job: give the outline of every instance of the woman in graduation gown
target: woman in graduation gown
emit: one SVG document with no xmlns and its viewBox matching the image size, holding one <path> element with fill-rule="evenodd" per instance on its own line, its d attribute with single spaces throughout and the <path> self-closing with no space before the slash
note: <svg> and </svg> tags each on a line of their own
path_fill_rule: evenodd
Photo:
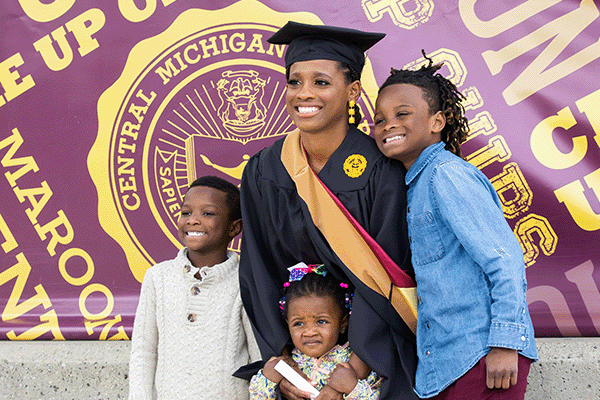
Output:
<svg viewBox="0 0 600 400">
<path fill-rule="evenodd" d="M 242 298 L 249 317 L 253 324 L 264 361 L 282 354 L 290 338 L 279 308 L 280 289 L 289 276 L 287 268 L 301 261 L 307 264 L 322 264 L 339 279 L 351 283 L 355 290 L 348 335 L 351 347 L 357 357 L 385 378 L 382 388 L 382 399 L 417 399 L 412 389 L 416 364 L 416 348 L 414 334 L 394 309 L 388 299 L 365 284 L 360 269 L 368 269 L 369 265 L 348 265 L 341 260 L 339 249 L 354 245 L 342 239 L 330 244 L 318 226 L 307 205 L 312 195 L 302 198 L 281 157 L 292 147 L 315 173 L 318 178 L 340 201 L 362 227 L 403 270 L 411 271 L 406 222 L 406 194 L 404 184 L 404 171 L 400 164 L 383 156 L 379 151 L 373 139 L 356 129 L 361 113 L 355 114 L 353 124 L 349 124 L 349 106 L 358 99 L 361 90 L 360 77 L 365 61 L 364 52 L 386 35 L 333 27 L 309 25 L 289 22 L 269 39 L 270 43 L 289 45 L 285 57 L 287 82 L 286 101 L 287 110 L 297 127 L 294 132 L 253 156 L 245 167 L 241 188 L 244 226 L 240 262 L 240 281 Z"/>
</svg>

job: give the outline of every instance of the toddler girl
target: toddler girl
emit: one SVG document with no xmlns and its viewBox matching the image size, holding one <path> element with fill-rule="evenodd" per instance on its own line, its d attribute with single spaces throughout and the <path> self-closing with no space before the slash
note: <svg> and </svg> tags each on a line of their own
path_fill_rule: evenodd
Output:
<svg viewBox="0 0 600 400">
<path fill-rule="evenodd" d="M 351 308 L 352 295 L 348 292 L 348 285 L 327 274 L 323 265 L 309 265 L 300 263 L 290 268 L 290 281 L 284 284 L 283 296 L 280 301 L 280 307 L 284 318 L 288 326 L 294 347 L 291 357 L 312 384 L 319 390 L 330 380 L 329 384 L 337 391 L 346 394 L 345 399 L 378 399 L 382 381 L 374 371 L 364 380 L 359 380 L 348 362 L 351 354 L 346 334 Z M 258 374 L 253 377 L 250 384 L 251 399 L 275 399 L 277 386 L 283 378 L 274 368 L 277 363 L 286 357 L 272 357 Z M 306 398 L 311 398 L 310 394 L 306 392 Z M 286 360 L 292 365 L 291 360 Z"/>
</svg>

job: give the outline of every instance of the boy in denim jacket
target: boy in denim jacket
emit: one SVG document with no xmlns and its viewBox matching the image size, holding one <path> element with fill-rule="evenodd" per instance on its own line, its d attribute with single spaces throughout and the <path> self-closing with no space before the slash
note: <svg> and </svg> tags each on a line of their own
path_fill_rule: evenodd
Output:
<svg viewBox="0 0 600 400">
<path fill-rule="evenodd" d="M 376 142 L 386 156 L 401 161 L 407 170 L 405 181 L 408 188 L 408 227 L 419 302 L 417 332 L 418 363 L 414 390 L 421 398 L 448 399 L 524 399 L 531 360 L 537 360 L 533 329 L 526 300 L 526 279 L 522 249 L 504 217 L 498 196 L 490 182 L 483 173 L 460 157 L 460 144 L 467 139 L 468 125 L 461 102 L 463 97 L 449 80 L 435 73 L 442 65 L 429 64 L 417 71 L 394 70 L 380 89 L 374 118 Z"/>
</svg>

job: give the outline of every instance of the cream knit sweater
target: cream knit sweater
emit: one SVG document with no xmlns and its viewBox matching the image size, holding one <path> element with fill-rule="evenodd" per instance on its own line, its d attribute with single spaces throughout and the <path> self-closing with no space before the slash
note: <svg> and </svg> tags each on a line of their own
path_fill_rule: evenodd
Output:
<svg viewBox="0 0 600 400">
<path fill-rule="evenodd" d="M 261 358 L 249 321 L 243 308 L 240 296 L 238 273 L 239 257 L 235 252 L 228 252 L 228 261 L 213 266 L 200 268 L 201 281 L 194 277 L 195 270 L 187 257 L 187 248 L 180 250 L 176 258 L 158 264 L 147 270 L 143 282 L 134 324 L 129 372 L 129 400 L 154 399 L 220 399 L 232 400 L 248 398 L 248 382 L 231 376 L 240 367 Z"/>
</svg>

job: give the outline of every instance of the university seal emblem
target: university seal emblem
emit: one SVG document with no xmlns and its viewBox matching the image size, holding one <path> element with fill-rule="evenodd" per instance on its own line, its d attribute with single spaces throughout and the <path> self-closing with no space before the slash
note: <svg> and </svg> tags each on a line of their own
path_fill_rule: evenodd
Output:
<svg viewBox="0 0 600 400">
<path fill-rule="evenodd" d="M 346 159 L 343 165 L 343 168 L 346 175 L 352 178 L 357 178 L 361 176 L 365 170 L 367 165 L 367 161 L 365 157 L 359 154 L 353 154 Z"/>
<path fill-rule="evenodd" d="M 283 66 L 284 46 L 270 44 L 265 40 L 289 20 L 294 19 L 314 24 L 322 23 L 315 17 L 304 13 L 298 15 L 276 13 L 255 0 L 243 0 L 229 7 L 215 11 L 193 9 L 185 11 L 162 33 L 138 43 L 131 51 L 121 76 L 101 97 L 98 104 L 99 130 L 96 141 L 88 157 L 88 167 L 99 193 L 99 217 L 104 230 L 120 244 L 126 254 L 132 273 L 140 282 L 148 267 L 160 261 L 171 258 L 181 246 L 177 234 L 176 225 L 183 197 L 188 185 L 201 175 L 217 175 L 239 185 L 245 165 L 251 156 L 295 128 L 285 109 L 285 70 Z M 366 117 L 361 128 L 367 134 L 373 112 L 368 92 L 364 92 L 360 104 Z M 375 94 L 376 88 L 369 65 L 369 76 L 363 85 Z M 238 251 L 240 238 L 235 238 L 231 248 Z M 259 14 L 264 22 L 249 19 Z"/>
</svg>

